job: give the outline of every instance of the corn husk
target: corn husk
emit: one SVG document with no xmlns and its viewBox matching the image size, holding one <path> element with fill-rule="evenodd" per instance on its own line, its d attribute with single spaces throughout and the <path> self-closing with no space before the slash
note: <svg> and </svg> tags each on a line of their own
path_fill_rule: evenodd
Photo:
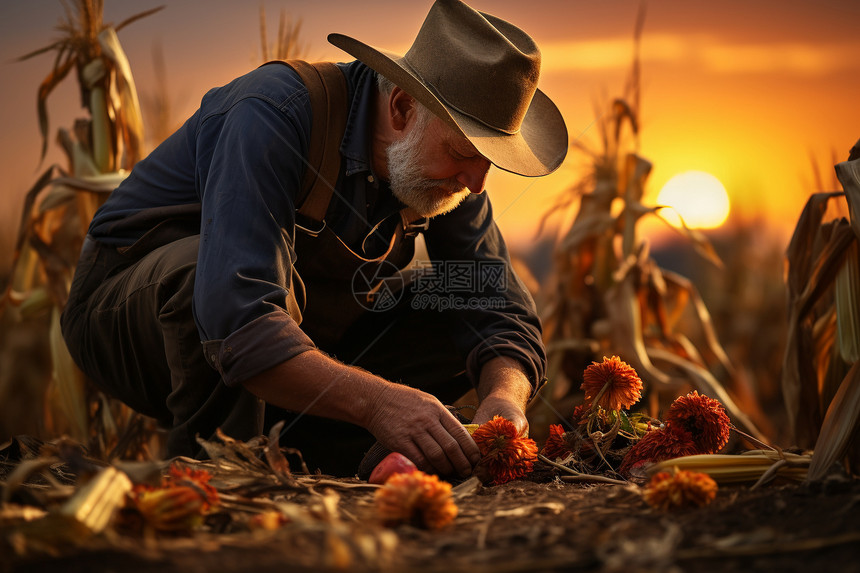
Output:
<svg viewBox="0 0 860 573">
<path fill-rule="evenodd" d="M 706 473 L 719 484 L 753 482 L 760 480 L 770 472 L 778 476 L 800 481 L 806 478 L 811 456 L 771 450 L 752 450 L 738 455 L 718 454 L 684 456 L 649 465 L 645 472 L 650 476 L 661 471 L 669 471 L 674 467 L 684 470 Z"/>
</svg>

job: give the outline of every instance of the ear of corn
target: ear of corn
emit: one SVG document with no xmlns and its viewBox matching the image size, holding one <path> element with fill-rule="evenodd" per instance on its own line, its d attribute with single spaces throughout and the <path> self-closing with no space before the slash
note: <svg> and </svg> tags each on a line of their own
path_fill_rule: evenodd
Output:
<svg viewBox="0 0 860 573">
<path fill-rule="evenodd" d="M 776 472 L 778 476 L 799 480 L 806 478 L 811 456 L 764 450 L 754 450 L 738 455 L 717 454 L 685 456 L 664 461 L 648 466 L 647 472 L 649 476 L 662 471 L 669 471 L 674 467 L 684 470 L 705 473 L 720 484 L 731 483 L 753 482 L 758 480 L 768 472 L 777 462 L 781 465 Z"/>
<path fill-rule="evenodd" d="M 116 511 L 124 504 L 125 496 L 132 488 L 132 483 L 126 475 L 109 465 L 95 475 L 88 483 L 77 491 L 60 509 L 60 514 L 83 525 L 92 533 L 99 533 L 107 527 Z"/>
<path fill-rule="evenodd" d="M 49 337 L 53 368 L 52 379 L 52 384 L 58 397 L 57 405 L 64 415 L 65 420 L 68 426 L 67 430 L 73 438 L 83 443 L 87 443 L 88 433 L 88 415 L 85 397 L 85 381 L 80 371 L 72 359 L 61 334 L 59 321 L 60 311 L 58 307 L 54 306 L 52 313 Z"/>
</svg>

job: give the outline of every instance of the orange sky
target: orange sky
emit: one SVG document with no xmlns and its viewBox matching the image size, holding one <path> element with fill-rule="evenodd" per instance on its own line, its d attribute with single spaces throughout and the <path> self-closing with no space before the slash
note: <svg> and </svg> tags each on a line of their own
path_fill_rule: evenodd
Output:
<svg viewBox="0 0 860 573">
<path fill-rule="evenodd" d="M 813 185 L 813 158 L 830 184 L 833 153 L 841 161 L 860 136 L 860 38 L 855 34 L 860 8 L 856 1 L 729 1 L 706 3 L 665 0 L 649 2 L 642 47 L 642 117 L 641 154 L 654 163 L 646 197 L 652 202 L 663 183 L 678 172 L 696 168 L 716 175 L 731 195 L 733 212 L 747 219 L 764 218 L 776 237 L 785 241 Z M 475 0 L 472 5 L 518 24 L 535 38 L 545 54 L 541 86 L 563 111 L 571 136 L 595 142 L 593 103 L 597 98 L 620 96 L 630 65 L 637 1 Z M 207 88 L 224 83 L 260 63 L 258 4 L 226 0 L 191 1 L 105 0 L 105 20 L 115 22 L 164 2 L 168 8 L 123 30 L 119 36 L 129 57 L 142 98 L 151 97 L 152 47 L 159 42 L 167 58 L 168 81 L 177 123 L 191 113 Z M 52 64 L 50 55 L 15 64 L 13 58 L 49 43 L 55 36 L 54 27 L 63 12 L 59 0 L 30 0 L 0 7 L 0 169 L 4 175 L 0 197 L 0 245 L 7 244 L 15 230 L 22 196 L 37 176 L 40 147 L 35 106 L 35 89 Z M 303 21 L 302 33 L 312 59 L 344 59 L 348 57 L 324 41 L 327 32 L 338 31 L 392 51 L 406 50 L 425 15 L 431 1 L 375 0 L 361 3 L 329 0 L 265 1 L 270 31 L 274 31 L 281 8 Z M 551 202 L 582 174 L 583 157 L 572 153 L 557 174 L 532 180 L 495 171 L 487 182 L 500 226 L 515 248 L 532 240 L 537 220 Z M 64 87 L 51 96 L 51 127 L 69 126 L 78 113 L 75 80 L 69 76 Z M 60 154 L 53 150 L 47 161 L 62 161 Z"/>
</svg>

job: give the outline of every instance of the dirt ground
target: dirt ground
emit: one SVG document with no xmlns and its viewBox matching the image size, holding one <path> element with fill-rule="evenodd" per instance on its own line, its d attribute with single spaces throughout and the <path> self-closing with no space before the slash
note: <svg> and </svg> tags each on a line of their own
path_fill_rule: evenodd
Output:
<svg viewBox="0 0 860 573">
<path fill-rule="evenodd" d="M 257 485 L 234 488 L 222 510 L 210 515 L 203 530 L 187 536 L 159 537 L 126 535 L 112 532 L 69 547 L 59 543 L 21 555 L 15 552 L 15 527 L 1 527 L 0 572 L 59 571 L 67 572 L 112 571 L 138 573 L 330 571 L 413 571 L 429 573 L 559 571 L 608 572 L 622 571 L 777 572 L 838 571 L 842 573 L 860 572 L 860 480 L 834 475 L 819 483 L 774 482 L 753 490 L 749 484 L 720 486 L 716 499 L 704 508 L 659 512 L 645 504 L 636 485 L 564 483 L 547 471 L 536 471 L 531 478 L 492 487 L 469 488 L 457 501 L 459 513 L 453 525 L 439 532 L 404 525 L 388 531 L 374 525 L 372 514 L 373 489 L 358 480 L 320 476 L 302 478 L 308 487 L 290 488 Z M 243 503 L 249 504 L 254 498 L 314 508 L 315 521 L 268 531 L 237 529 Z"/>
</svg>

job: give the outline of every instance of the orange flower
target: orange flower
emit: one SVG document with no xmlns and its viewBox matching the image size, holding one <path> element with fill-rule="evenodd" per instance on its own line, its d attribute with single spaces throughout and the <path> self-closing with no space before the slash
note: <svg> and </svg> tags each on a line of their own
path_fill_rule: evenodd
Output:
<svg viewBox="0 0 860 573">
<path fill-rule="evenodd" d="M 417 470 L 409 473 L 396 473 L 391 475 L 383 486 L 377 490 L 374 498 L 377 515 L 385 526 L 408 524 L 429 529 L 440 529 L 451 523 L 459 512 L 451 497 L 451 484 L 441 481 L 437 477 Z"/>
<path fill-rule="evenodd" d="M 551 424 L 549 427 L 549 435 L 541 452 L 542 455 L 553 461 L 557 459 L 566 457 L 571 451 L 566 442 L 564 435 L 565 433 L 561 424 Z"/>
<path fill-rule="evenodd" d="M 157 530 L 164 531 L 175 531 L 190 530 L 202 524 L 204 512 L 205 500 L 195 489 L 185 486 L 170 486 L 138 491 L 133 500 L 135 506 L 147 524 Z"/>
<path fill-rule="evenodd" d="M 682 430 L 678 431 L 669 431 L 665 428 L 659 428 L 648 432 L 632 446 L 625 456 L 619 469 L 619 473 L 623 475 L 630 475 L 631 470 L 637 469 L 647 464 L 697 453 L 695 445 L 690 434 Z"/>
<path fill-rule="evenodd" d="M 696 447 L 696 454 L 711 454 L 716 452 L 726 445 L 729 439 L 731 422 L 719 401 L 693 391 L 685 396 L 678 397 L 672 404 L 667 412 L 665 421 L 666 427 L 672 431 L 680 429 L 689 433 Z"/>
<path fill-rule="evenodd" d="M 717 484 L 710 476 L 704 473 L 682 470 L 677 470 L 673 472 L 660 472 L 654 475 L 644 490 L 643 495 L 646 502 L 655 509 L 666 510 L 684 507 L 701 507 L 707 505 L 715 498 L 717 490 Z"/>
<path fill-rule="evenodd" d="M 135 486 L 129 496 L 129 501 L 149 526 L 161 531 L 178 531 L 192 529 L 202 524 L 204 515 L 219 502 L 217 490 L 208 483 L 212 476 L 206 470 L 196 470 L 175 463 L 170 467 L 168 476 L 163 477 L 161 487 L 142 485 Z"/>
<path fill-rule="evenodd" d="M 585 369 L 581 388 L 585 393 L 585 404 L 591 404 L 597 399 L 597 405 L 607 410 L 619 410 L 629 408 L 640 399 L 643 386 L 642 382 L 633 368 L 615 356 L 604 358 L 602 363 L 594 362 Z"/>
<path fill-rule="evenodd" d="M 534 462 L 537 458 L 538 450 L 535 441 L 529 438 L 519 437 L 515 424 L 500 416 L 496 416 L 491 420 L 485 423 L 475 430 L 472 436 L 478 446 L 482 456 L 480 464 L 486 471 L 492 485 L 499 485 L 524 476 L 532 471 Z"/>
<path fill-rule="evenodd" d="M 586 423 L 588 416 L 588 412 L 584 404 L 580 404 L 575 407 L 571 415 L 571 424 L 575 427 L 582 424 Z"/>
<path fill-rule="evenodd" d="M 205 503 L 204 510 L 207 510 L 218 504 L 219 500 L 217 491 L 209 482 L 212 476 L 207 470 L 194 470 L 189 467 L 173 463 L 169 469 L 169 476 L 163 479 L 162 487 L 179 486 L 185 486 L 197 490 L 203 498 Z"/>
</svg>

